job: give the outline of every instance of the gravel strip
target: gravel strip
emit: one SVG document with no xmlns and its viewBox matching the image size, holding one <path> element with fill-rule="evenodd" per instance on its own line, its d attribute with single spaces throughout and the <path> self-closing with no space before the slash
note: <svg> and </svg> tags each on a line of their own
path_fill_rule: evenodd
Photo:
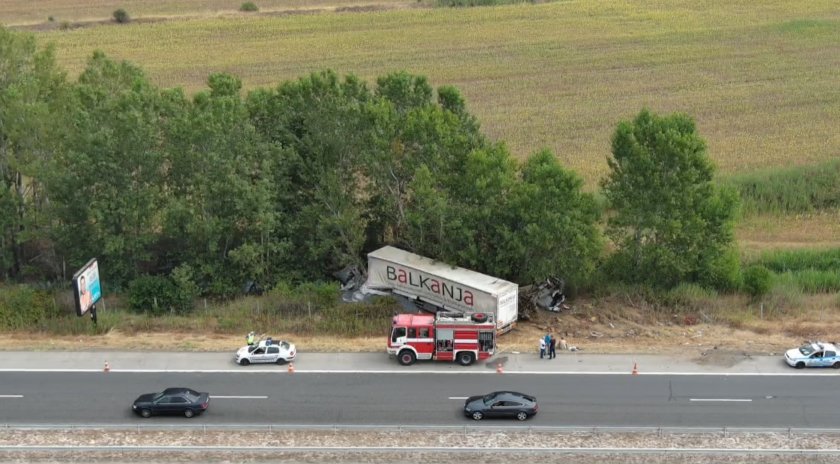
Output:
<svg viewBox="0 0 840 464">
<path fill-rule="evenodd" d="M 596 464 L 601 463 L 839 463 L 840 454 L 819 454 L 840 449 L 840 434 L 730 433 L 726 436 L 710 433 L 567 433 L 545 432 L 428 432 L 414 431 L 392 432 L 369 432 L 308 430 L 304 431 L 123 431 L 91 429 L 77 430 L 10 430 L 0 431 L 0 447 L 33 446 L 107 447 L 112 446 L 160 447 L 179 446 L 191 449 L 158 451 L 148 450 L 49 450 L 0 448 L 0 462 L 94 462 L 99 463 L 122 462 L 203 462 L 224 463 L 231 462 L 298 463 L 332 462 L 373 464 L 403 461 L 420 462 L 457 462 L 461 464 L 482 464 L 520 462 Z M 238 450 L 225 452 L 214 447 L 270 447 L 257 452 Z M 794 453 L 774 453 L 750 454 L 742 450 L 792 450 Z M 674 451 L 660 452 L 630 451 L 617 453 L 616 448 L 624 450 L 665 448 Z M 384 447 L 395 449 L 360 451 L 358 447 Z M 433 448 L 438 450 L 407 450 L 406 447 Z M 679 451 L 698 449 L 710 450 L 706 453 Z M 537 450 L 505 450 L 511 448 L 533 448 Z"/>
</svg>

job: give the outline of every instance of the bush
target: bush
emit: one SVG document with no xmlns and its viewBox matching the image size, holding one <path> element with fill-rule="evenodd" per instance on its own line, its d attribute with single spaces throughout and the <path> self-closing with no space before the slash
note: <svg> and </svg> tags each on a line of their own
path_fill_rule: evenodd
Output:
<svg viewBox="0 0 840 464">
<path fill-rule="evenodd" d="M 122 8 L 115 10 L 113 13 L 113 17 L 116 22 L 121 24 L 130 22 L 131 20 L 129 14 L 123 9 Z"/>
<path fill-rule="evenodd" d="M 0 330 L 18 330 L 35 328 L 48 320 L 60 317 L 60 311 L 50 293 L 24 285 L 16 286 L 0 286 Z"/>
<path fill-rule="evenodd" d="M 240 7 L 240 11 L 247 12 L 255 12 L 259 10 L 259 9 L 255 3 L 251 2 L 244 2 L 246 3 L 242 3 Z"/>
<path fill-rule="evenodd" d="M 173 271 L 174 278 L 147 275 L 134 279 L 129 286 L 129 307 L 136 312 L 148 312 L 155 316 L 174 313 L 186 313 L 191 311 L 193 304 L 193 299 L 197 292 L 197 288 L 191 281 L 191 270 L 182 266 Z"/>
<path fill-rule="evenodd" d="M 768 293 L 772 285 L 773 276 L 772 272 L 762 265 L 754 265 L 746 269 L 743 276 L 743 287 L 746 292 L 753 297 L 758 297 Z"/>
</svg>

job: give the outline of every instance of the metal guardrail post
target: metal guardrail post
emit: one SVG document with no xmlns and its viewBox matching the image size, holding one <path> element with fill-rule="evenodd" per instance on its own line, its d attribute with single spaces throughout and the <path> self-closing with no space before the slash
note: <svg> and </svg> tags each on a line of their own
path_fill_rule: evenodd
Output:
<svg viewBox="0 0 840 464">
<path fill-rule="evenodd" d="M 727 427 L 724 426 L 723 429 L 723 435 L 725 439 L 727 436 Z"/>
</svg>

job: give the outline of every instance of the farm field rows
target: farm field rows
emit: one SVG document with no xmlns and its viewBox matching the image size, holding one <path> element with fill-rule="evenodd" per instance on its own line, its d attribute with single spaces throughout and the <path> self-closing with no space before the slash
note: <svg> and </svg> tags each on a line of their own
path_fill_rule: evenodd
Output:
<svg viewBox="0 0 840 464">
<path fill-rule="evenodd" d="M 840 15 L 834 2 L 764 2 L 759 9 L 753 2 L 680 1 L 602 2 L 559 2 L 476 8 L 393 8 L 412 4 L 385 1 L 349 14 L 325 10 L 359 3 L 326 0 L 310 3 L 287 1 L 262 2 L 260 15 L 236 14 L 235 7 L 223 2 L 145 0 L 129 7 L 129 13 L 139 21 L 128 25 L 112 24 L 37 32 L 40 41 L 56 43 L 58 60 L 74 78 L 95 49 L 139 65 L 162 87 L 183 87 L 188 93 L 203 89 L 209 73 L 224 71 L 241 77 L 246 88 L 266 87 L 326 68 L 358 75 L 373 85 L 375 78 L 398 69 L 427 76 L 433 85 L 454 85 L 463 91 L 470 111 L 477 115 L 487 135 L 507 143 L 514 155 L 521 158 L 544 147 L 553 150 L 564 164 L 582 175 L 592 189 L 606 170 L 611 136 L 618 121 L 631 118 L 644 106 L 661 113 L 680 111 L 695 117 L 700 134 L 708 141 L 709 153 L 724 175 L 756 168 L 814 163 L 840 157 L 840 134 L 834 129 L 840 117 L 840 91 L 836 86 L 840 40 Z M 76 1 L 79 16 L 97 16 L 107 21 L 112 4 Z M 24 21 L 22 0 L 11 0 L 0 7 L 0 22 Z M 305 6 L 325 9 L 318 15 L 280 15 Z M 170 20 L 142 22 L 143 15 L 171 15 Z M 217 16 L 227 6 L 230 15 Z"/>
</svg>

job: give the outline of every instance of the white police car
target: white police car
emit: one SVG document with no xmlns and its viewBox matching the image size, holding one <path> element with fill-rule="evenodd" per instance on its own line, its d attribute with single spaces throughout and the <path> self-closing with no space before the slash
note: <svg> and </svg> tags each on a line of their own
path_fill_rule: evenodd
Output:
<svg viewBox="0 0 840 464">
<path fill-rule="evenodd" d="M 273 363 L 282 364 L 294 361 L 296 357 L 296 349 L 294 344 L 286 341 L 274 341 L 270 338 L 260 341 L 256 344 L 252 346 L 246 346 L 239 349 L 235 355 L 234 360 L 237 364 L 246 366 L 252 363 Z"/>
<path fill-rule="evenodd" d="M 799 369 L 807 367 L 832 367 L 836 369 L 840 368 L 840 357 L 835 343 L 815 342 L 808 342 L 798 348 L 789 350 L 785 354 L 785 360 L 788 365 Z"/>
</svg>

